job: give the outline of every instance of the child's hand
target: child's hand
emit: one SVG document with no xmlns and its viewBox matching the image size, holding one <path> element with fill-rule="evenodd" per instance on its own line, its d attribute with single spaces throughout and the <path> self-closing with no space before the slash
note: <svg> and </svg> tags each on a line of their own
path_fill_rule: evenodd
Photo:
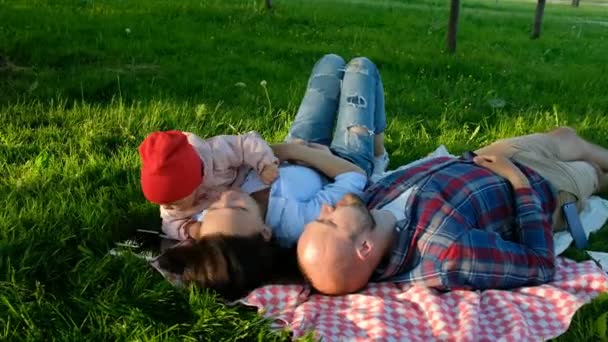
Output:
<svg viewBox="0 0 608 342">
<path fill-rule="evenodd" d="M 261 179 L 263 183 L 268 185 L 272 183 L 278 176 L 278 166 L 275 164 L 269 164 L 265 165 L 260 174 Z"/>
<path fill-rule="evenodd" d="M 195 221 L 197 222 L 192 222 L 187 226 L 188 230 L 188 235 L 192 238 L 196 240 L 200 239 L 201 237 L 201 231 L 202 223 L 199 221 Z"/>
</svg>

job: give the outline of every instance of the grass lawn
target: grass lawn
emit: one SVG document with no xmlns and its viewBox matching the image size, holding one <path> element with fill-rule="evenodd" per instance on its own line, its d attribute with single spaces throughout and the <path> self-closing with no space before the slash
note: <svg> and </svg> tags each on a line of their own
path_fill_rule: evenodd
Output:
<svg viewBox="0 0 608 342">
<path fill-rule="evenodd" d="M 541 40 L 531 41 L 528 35 L 535 5 L 531 2 L 465 0 L 461 11 L 458 52 L 451 57 L 443 52 L 449 1 L 430 0 L 414 1 L 383 0 L 323 1 L 275 0 L 276 9 L 270 13 L 257 9 L 255 1 L 195 0 L 0 0 L 0 55 L 9 59 L 9 66 L 0 63 L 0 329 L 0 340 L 262 340 L 284 340 L 288 334 L 275 335 L 255 313 L 219 304 L 213 295 L 198 289 L 176 290 L 136 257 L 117 258 L 106 254 L 115 242 L 129 237 L 135 229 L 159 227 L 158 207 L 146 203 L 140 191 L 137 146 L 149 131 L 177 128 L 207 136 L 256 130 L 273 142 L 282 140 L 295 114 L 313 63 L 325 53 L 334 52 L 350 58 L 364 54 L 376 62 L 384 78 L 388 119 L 387 144 L 394 167 L 423 155 L 442 143 L 455 153 L 481 146 L 497 138 L 550 129 L 559 125 L 571 125 L 591 141 L 608 147 L 608 25 L 608 7 L 590 5 L 583 0 L 579 9 L 548 3 Z M 608 296 L 601 296 L 576 314 L 569 331 L 557 340 L 595 341 L 605 337 Z M 608 251 L 608 228 L 591 237 L 591 250 Z M 582 253 L 569 249 L 568 255 L 583 260 Z M 266 79 L 268 95 L 260 83 Z"/>
</svg>

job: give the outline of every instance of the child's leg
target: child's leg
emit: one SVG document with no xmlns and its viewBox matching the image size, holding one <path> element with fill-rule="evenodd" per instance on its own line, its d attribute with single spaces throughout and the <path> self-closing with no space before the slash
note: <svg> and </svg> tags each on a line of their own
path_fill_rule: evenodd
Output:
<svg viewBox="0 0 608 342">
<path fill-rule="evenodd" d="M 380 76 L 376 67 L 369 59 L 362 57 L 351 60 L 347 65 L 343 81 L 339 105 L 337 122 L 331 149 L 338 155 L 356 164 L 365 170 L 368 176 L 372 174 L 374 165 L 375 146 L 376 134 L 382 133 L 385 128 L 384 98 Z"/>
<path fill-rule="evenodd" d="M 330 54 L 322 57 L 314 66 L 309 80 L 307 89 L 293 124 L 285 141 L 290 141 L 296 139 L 327 145 L 330 143 L 338 106 L 342 79 L 344 75 L 345 61 L 339 56 L 334 54 Z"/>
</svg>

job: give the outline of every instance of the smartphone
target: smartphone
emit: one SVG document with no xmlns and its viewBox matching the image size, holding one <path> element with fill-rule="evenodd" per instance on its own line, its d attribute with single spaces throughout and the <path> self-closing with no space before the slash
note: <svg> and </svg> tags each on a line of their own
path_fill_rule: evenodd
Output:
<svg viewBox="0 0 608 342">
<path fill-rule="evenodd" d="M 574 240 L 575 246 L 579 249 L 584 249 L 587 247 L 588 243 L 587 237 L 585 232 L 580 221 L 577 208 L 575 202 L 570 202 L 562 205 L 562 210 L 568 227 L 567 227 Z"/>
</svg>

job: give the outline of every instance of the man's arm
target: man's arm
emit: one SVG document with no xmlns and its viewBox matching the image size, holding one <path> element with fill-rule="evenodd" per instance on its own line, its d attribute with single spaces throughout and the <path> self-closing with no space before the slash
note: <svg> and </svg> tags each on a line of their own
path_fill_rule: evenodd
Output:
<svg viewBox="0 0 608 342">
<path fill-rule="evenodd" d="M 531 188 L 522 187 L 515 190 L 516 210 L 516 233 L 519 243 L 502 239 L 497 233 L 476 229 L 469 230 L 463 234 L 447 249 L 439 255 L 442 265 L 442 270 L 446 287 L 455 288 L 493 289 L 511 288 L 529 285 L 537 285 L 551 281 L 555 273 L 555 263 L 554 244 L 551 226 L 538 197 Z"/>
<path fill-rule="evenodd" d="M 338 175 L 350 172 L 355 172 L 365 175 L 365 172 L 358 166 L 348 161 L 334 155 L 321 150 L 309 147 L 305 145 L 299 144 L 281 143 L 283 144 L 275 144 L 271 146 L 274 152 L 275 156 L 282 160 L 298 161 L 318 170 L 330 178 L 335 179 Z"/>
<path fill-rule="evenodd" d="M 470 229 L 465 232 L 452 244 L 438 256 L 442 266 L 443 282 L 447 288 L 499 289 L 541 284 L 551 281 L 555 273 L 555 264 L 554 243 L 550 221 L 543 209 L 538 196 L 530 186 L 528 179 L 511 161 L 504 157 L 480 155 L 474 158 L 475 164 L 488 168 L 511 183 L 514 191 L 515 209 L 515 234 L 517 242 L 505 240 L 498 234 L 480 229 Z"/>
</svg>

